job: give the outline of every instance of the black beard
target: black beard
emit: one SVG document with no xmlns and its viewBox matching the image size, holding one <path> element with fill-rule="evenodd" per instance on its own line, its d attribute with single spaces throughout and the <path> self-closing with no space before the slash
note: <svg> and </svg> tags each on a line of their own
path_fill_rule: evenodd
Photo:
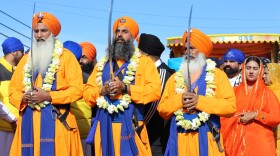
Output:
<svg viewBox="0 0 280 156">
<path fill-rule="evenodd" d="M 227 66 L 223 66 L 225 67 L 223 68 L 225 73 L 228 74 L 235 74 L 239 72 L 239 69 L 237 68 L 232 68 L 231 66 L 225 65 Z M 228 68 L 230 69 L 227 69 Z"/>
<path fill-rule="evenodd" d="M 133 44 L 133 40 L 130 40 L 126 41 L 122 38 L 117 38 L 114 42 L 110 49 L 112 53 L 112 57 L 114 60 L 118 60 L 118 59 L 122 60 L 127 61 L 131 58 L 134 53 L 135 49 Z M 119 40 L 121 40 L 124 42 L 120 43 L 116 42 Z"/>
<path fill-rule="evenodd" d="M 93 63 L 91 62 L 90 62 L 86 64 L 82 64 L 81 68 L 83 72 L 85 72 L 89 74 L 91 73 L 94 67 Z"/>
</svg>

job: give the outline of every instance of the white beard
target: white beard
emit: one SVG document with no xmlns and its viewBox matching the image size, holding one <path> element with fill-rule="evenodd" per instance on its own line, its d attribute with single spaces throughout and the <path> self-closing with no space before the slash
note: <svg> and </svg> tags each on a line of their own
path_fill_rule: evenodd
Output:
<svg viewBox="0 0 280 156">
<path fill-rule="evenodd" d="M 33 63 L 34 71 L 39 71 L 39 72 L 42 76 L 45 74 L 48 67 L 51 62 L 52 58 L 52 52 L 54 48 L 54 42 L 55 38 L 51 35 L 44 41 L 39 42 L 35 39 L 33 40 L 32 55 L 33 59 Z"/>
<path fill-rule="evenodd" d="M 190 61 L 189 67 L 190 75 L 191 75 L 199 71 L 202 71 L 203 68 L 206 63 L 206 59 L 204 54 L 203 53 L 199 53 L 197 57 L 191 60 Z M 185 83 L 188 84 L 188 76 L 187 59 L 185 58 L 183 63 L 182 64 L 182 72 L 184 79 Z"/>
</svg>

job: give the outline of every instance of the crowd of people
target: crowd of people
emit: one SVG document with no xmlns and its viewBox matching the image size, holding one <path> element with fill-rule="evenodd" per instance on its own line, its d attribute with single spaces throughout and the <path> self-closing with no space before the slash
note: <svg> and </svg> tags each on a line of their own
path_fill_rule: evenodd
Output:
<svg viewBox="0 0 280 156">
<path fill-rule="evenodd" d="M 139 34 L 139 27 L 135 20 L 127 16 L 120 17 L 113 23 L 113 41 L 106 53 L 100 60 L 96 60 L 97 52 L 95 46 L 87 41 L 79 43 L 69 40 L 62 43 L 57 37 L 61 30 L 60 22 L 53 14 L 46 12 L 39 12 L 33 15 L 32 26 L 34 37 L 30 50 L 24 52 L 23 44 L 19 39 L 12 37 L 7 38 L 2 44 L 4 56 L 0 60 L 0 155 L 23 156 L 75 155 L 96 156 L 205 156 L 233 156 L 280 155 L 280 103 L 280 66 L 276 63 L 272 63 L 267 59 L 255 56 L 247 56 L 240 49 L 230 48 L 218 61 L 214 61 L 209 58 L 213 49 L 213 45 L 209 37 L 200 30 L 192 28 L 190 32 L 183 32 L 183 45 L 185 52 L 182 63 L 171 67 L 165 64 L 160 58 L 165 48 L 157 36 L 145 33 Z M 133 43 L 137 40 L 137 49 Z M 189 51 L 189 57 L 186 56 Z"/>
</svg>

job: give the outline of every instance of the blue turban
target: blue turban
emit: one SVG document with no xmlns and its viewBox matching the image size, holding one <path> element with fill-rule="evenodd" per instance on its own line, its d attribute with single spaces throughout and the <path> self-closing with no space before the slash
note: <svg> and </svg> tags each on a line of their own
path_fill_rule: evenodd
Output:
<svg viewBox="0 0 280 156">
<path fill-rule="evenodd" d="M 78 61 L 81 59 L 82 55 L 82 50 L 81 46 L 77 43 L 72 41 L 66 41 L 63 43 L 63 47 L 67 49 L 73 53 Z"/>
<path fill-rule="evenodd" d="M 216 66 L 217 68 L 224 63 L 224 62 L 223 58 L 209 58 L 216 63 Z"/>
<path fill-rule="evenodd" d="M 184 59 L 183 57 L 179 57 L 177 58 L 172 58 L 168 59 L 168 67 L 175 70 L 176 71 L 178 71 L 179 70 L 182 63 Z"/>
<path fill-rule="evenodd" d="M 246 58 L 245 54 L 241 51 L 237 49 L 231 48 L 233 49 L 230 49 L 225 53 L 223 57 L 225 62 L 226 60 L 235 61 L 241 64 L 242 63 L 243 63 Z"/>
<path fill-rule="evenodd" d="M 14 37 L 10 37 L 8 38 L 2 43 L 2 47 L 4 55 L 6 55 L 12 52 L 19 51 L 17 50 L 24 51 L 24 48 L 22 42 L 18 39 Z"/>
<path fill-rule="evenodd" d="M 218 59 L 217 64 L 218 67 L 224 63 L 224 57 L 222 57 Z"/>
</svg>

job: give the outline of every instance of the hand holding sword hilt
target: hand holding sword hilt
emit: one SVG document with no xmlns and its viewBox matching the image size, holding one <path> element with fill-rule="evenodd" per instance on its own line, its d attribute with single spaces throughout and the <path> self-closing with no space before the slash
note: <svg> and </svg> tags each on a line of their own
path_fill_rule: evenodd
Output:
<svg viewBox="0 0 280 156">
<path fill-rule="evenodd" d="M 196 104 L 197 106 L 199 96 L 197 94 L 190 92 L 187 91 L 182 94 L 182 99 L 183 107 L 187 109 L 188 111 L 188 113 L 193 113 L 195 112 Z"/>
<path fill-rule="evenodd" d="M 37 88 L 34 88 L 30 90 L 30 99 L 29 103 L 34 104 L 36 104 L 36 102 L 34 102 L 34 92 L 37 92 L 38 91 Z"/>
<path fill-rule="evenodd" d="M 110 91 L 109 95 L 112 96 L 116 96 L 116 93 L 114 92 L 112 92 L 113 82 L 113 81 L 114 80 L 110 79 L 108 84 Z"/>
<path fill-rule="evenodd" d="M 33 95 L 34 89 L 32 89 L 25 94 L 25 98 L 27 99 L 28 105 L 30 107 L 33 109 L 36 107 L 34 105 L 36 104 L 33 99 Z"/>
</svg>

